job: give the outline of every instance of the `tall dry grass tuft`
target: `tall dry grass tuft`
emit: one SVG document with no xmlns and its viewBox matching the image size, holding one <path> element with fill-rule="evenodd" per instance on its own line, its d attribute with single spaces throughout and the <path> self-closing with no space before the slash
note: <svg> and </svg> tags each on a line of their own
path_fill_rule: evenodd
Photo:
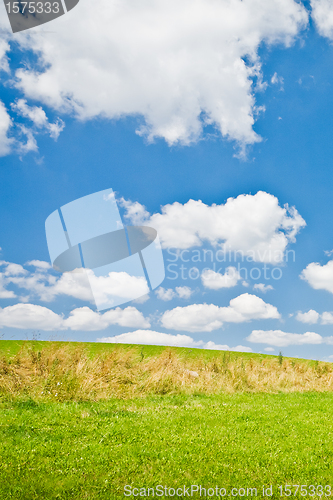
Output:
<svg viewBox="0 0 333 500">
<path fill-rule="evenodd" d="M 0 396 L 6 398 L 30 397 L 34 399 L 49 399 L 62 401 L 75 400 L 95 400 L 113 397 L 127 398 L 157 394 L 210 394 L 222 392 L 260 392 L 333 391 L 333 369 L 331 363 L 299 361 L 283 358 L 245 359 L 240 356 L 234 360 L 230 360 L 230 353 L 218 353 L 209 361 L 200 355 L 196 358 L 190 359 L 182 357 L 167 349 L 157 356 L 144 358 L 136 348 L 130 350 L 119 347 L 109 352 L 92 357 L 84 346 L 70 345 L 61 346 L 51 343 L 38 351 L 31 347 L 25 347 L 12 359 L 0 358 Z"/>
</svg>

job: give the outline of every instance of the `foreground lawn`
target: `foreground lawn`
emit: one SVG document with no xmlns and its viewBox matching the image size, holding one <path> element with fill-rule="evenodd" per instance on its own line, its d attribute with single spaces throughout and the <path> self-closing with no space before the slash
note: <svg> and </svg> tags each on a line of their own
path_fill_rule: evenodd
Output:
<svg viewBox="0 0 333 500">
<path fill-rule="evenodd" d="M 0 416 L 0 500 L 22 499 L 113 499 L 124 498 L 124 486 L 139 487 L 155 487 L 161 485 L 170 488 L 197 485 L 208 488 L 225 487 L 227 497 L 233 487 L 258 488 L 257 496 L 262 498 L 262 487 L 273 486 L 273 498 L 280 498 L 279 485 L 333 485 L 333 394 L 305 392 L 272 394 L 256 393 L 205 395 L 168 395 L 122 400 L 116 399 L 94 402 L 18 401 L 1 403 Z M 194 493 L 192 498 L 200 498 L 199 493 Z"/>
</svg>

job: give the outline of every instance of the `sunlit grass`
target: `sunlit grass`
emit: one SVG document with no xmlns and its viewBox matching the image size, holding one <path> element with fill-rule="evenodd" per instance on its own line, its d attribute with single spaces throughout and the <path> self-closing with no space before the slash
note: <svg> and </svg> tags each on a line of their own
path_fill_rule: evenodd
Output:
<svg viewBox="0 0 333 500">
<path fill-rule="evenodd" d="M 279 485 L 311 485 L 332 486 L 333 432 L 333 371 L 330 363 L 287 358 L 257 354 L 146 346 L 49 342 L 0 342 L 0 500 L 45 500 L 124 499 L 124 487 L 155 488 L 159 485 L 175 488 L 200 484 L 204 488 L 225 488 L 228 498 L 232 488 L 257 488 L 257 497 L 281 499 Z M 273 496 L 263 497 L 262 487 L 273 487 Z M 191 498 L 205 498 L 194 492 Z"/>
<path fill-rule="evenodd" d="M 273 487 L 273 499 L 281 498 L 277 486 L 282 485 L 332 485 L 333 435 L 333 393 L 266 393 L 223 394 L 207 396 L 169 395 L 121 400 L 116 398 L 94 402 L 71 402 L 63 403 L 52 401 L 35 402 L 30 400 L 3 403 L 0 407 L 0 499 L 39 500 L 124 499 L 124 486 L 154 488 L 158 485 L 173 487 L 200 485 L 207 488 L 217 486 L 226 488 L 228 495 L 233 487 L 256 487 L 262 499 L 262 485 Z M 197 493 L 191 498 L 200 498 Z"/>
<path fill-rule="evenodd" d="M 50 342 L 28 343 L 22 344 L 16 353 L 3 353 L 0 357 L 0 394 L 2 398 L 13 399 L 30 397 L 35 400 L 80 401 L 93 401 L 112 397 L 123 398 L 144 397 L 152 395 L 186 395 L 201 394 L 206 395 L 223 393 L 256 392 L 277 393 L 275 392 L 333 391 L 333 369 L 331 363 L 317 362 L 251 354 L 210 351 L 165 348 L 153 349 L 148 346 L 124 346 L 118 345 L 111 348 L 107 345 L 100 345 L 98 351 L 91 351 L 91 344 L 78 344 Z"/>
</svg>

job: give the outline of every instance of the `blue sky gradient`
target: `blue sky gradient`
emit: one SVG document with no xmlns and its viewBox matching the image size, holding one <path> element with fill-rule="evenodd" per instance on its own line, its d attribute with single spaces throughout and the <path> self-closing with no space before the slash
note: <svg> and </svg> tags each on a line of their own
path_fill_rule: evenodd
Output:
<svg viewBox="0 0 333 500">
<path fill-rule="evenodd" d="M 154 292 L 145 303 L 130 303 L 121 307 L 132 306 L 139 310 L 151 325 L 147 330 L 175 335 L 187 335 L 196 341 L 213 342 L 217 345 L 243 346 L 254 351 L 278 353 L 280 349 L 287 355 L 318 359 L 333 359 L 333 342 L 274 345 L 268 342 L 256 343 L 247 340 L 253 330 L 271 331 L 276 330 L 296 334 L 315 332 L 324 338 L 332 336 L 333 324 L 307 323 L 296 320 L 297 312 L 316 311 L 320 314 L 333 311 L 333 294 L 326 289 L 315 289 L 299 276 L 310 263 L 318 262 L 322 267 L 332 258 L 324 252 L 333 250 L 332 156 L 333 150 L 333 49 L 330 39 L 321 35 L 312 19 L 306 29 L 298 31 L 290 48 L 280 44 L 268 46 L 263 40 L 258 49 L 262 79 L 267 87 L 251 91 L 257 106 L 264 106 L 252 128 L 262 137 L 261 143 L 246 145 L 246 157 L 239 157 L 239 147 L 232 137 L 223 137 L 214 124 L 206 126 L 199 140 L 187 145 L 177 143 L 170 145 L 161 137 L 151 142 L 136 133 L 137 128 L 144 123 L 143 115 L 114 117 L 95 116 L 88 120 L 78 120 L 75 116 L 35 98 L 31 98 L 13 84 L 13 76 L 19 67 L 42 70 L 41 62 L 31 49 L 22 50 L 6 27 L 5 11 L 1 11 L 4 38 L 9 40 L 11 48 L 8 54 L 11 73 L 2 71 L 0 99 L 15 123 L 7 135 L 24 142 L 19 130 L 19 124 L 31 127 L 31 120 L 15 114 L 10 104 L 26 98 L 29 106 L 42 106 L 51 124 L 59 118 L 66 124 L 55 142 L 45 131 L 33 129 L 39 147 L 24 154 L 16 147 L 0 158 L 1 181 L 0 202 L 0 260 L 23 265 L 32 260 L 49 261 L 44 225 L 46 219 L 55 209 L 80 197 L 111 187 L 119 197 L 144 205 L 150 214 L 160 213 L 162 206 L 175 203 L 185 204 L 190 200 L 200 200 L 207 205 L 221 204 L 242 194 L 255 195 L 259 190 L 275 196 L 281 208 L 287 203 L 298 211 L 307 224 L 296 234 L 296 243 L 289 243 L 287 249 L 295 251 L 295 261 L 282 266 L 282 279 L 264 282 L 274 288 L 264 293 L 252 286 L 263 281 L 249 280 L 247 288 L 241 281 L 233 287 L 216 290 L 205 288 L 200 280 L 172 280 L 167 270 L 163 288 L 190 287 L 194 293 L 187 299 L 175 298 L 169 301 L 160 300 Z M 164 312 L 179 307 L 205 303 L 226 307 L 232 299 L 246 293 L 255 295 L 278 309 L 281 318 L 259 319 L 237 323 L 224 322 L 221 327 L 210 331 L 180 331 L 166 328 L 160 320 Z M 0 332 L 4 338 L 24 338 L 38 330 L 42 339 L 54 337 L 87 341 L 115 336 L 145 328 L 113 324 L 101 330 L 44 330 L 40 328 L 13 328 L 3 324 Z M 5 288 L 15 292 L 16 298 L 0 298 L 0 317 L 5 308 L 19 303 L 40 305 L 66 317 L 74 308 L 94 306 L 75 297 L 60 295 L 48 302 L 39 299 L 32 290 L 23 293 L 11 282 Z M 164 249 L 165 265 L 169 264 L 170 255 Z M 29 302 L 19 302 L 24 294 L 29 295 Z M 206 241 L 200 249 L 213 249 Z"/>
</svg>

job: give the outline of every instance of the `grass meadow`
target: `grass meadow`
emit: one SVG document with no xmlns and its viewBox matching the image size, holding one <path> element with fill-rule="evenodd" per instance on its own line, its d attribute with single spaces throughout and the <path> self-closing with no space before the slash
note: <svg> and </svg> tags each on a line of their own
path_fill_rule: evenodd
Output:
<svg viewBox="0 0 333 500">
<path fill-rule="evenodd" d="M 327 498 L 333 485 L 333 366 L 329 363 L 285 358 L 266 355 L 166 347 L 26 341 L 0 341 L 0 499 L 75 499 L 162 498 L 212 498 L 254 496 L 265 498 L 298 497 Z"/>
</svg>

